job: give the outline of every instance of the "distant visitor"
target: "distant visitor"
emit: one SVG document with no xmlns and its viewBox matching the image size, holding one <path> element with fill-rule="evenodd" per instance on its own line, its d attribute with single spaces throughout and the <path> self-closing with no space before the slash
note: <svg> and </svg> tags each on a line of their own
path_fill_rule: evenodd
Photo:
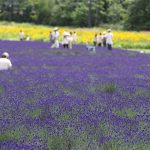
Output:
<svg viewBox="0 0 150 150">
<path fill-rule="evenodd" d="M 106 32 L 103 32 L 102 42 L 104 47 L 106 47 Z"/>
<path fill-rule="evenodd" d="M 24 32 L 21 30 L 20 29 L 19 35 L 20 41 L 24 40 Z"/>
<path fill-rule="evenodd" d="M 51 48 L 59 48 L 59 40 L 58 42 L 59 35 L 58 28 L 56 26 L 53 30 L 52 34 L 51 37 L 52 35 L 52 40 L 53 42 Z"/>
<path fill-rule="evenodd" d="M 108 34 L 106 36 L 106 43 L 109 50 L 112 50 L 113 40 L 112 41 L 113 37 L 113 34 L 111 33 L 111 29 L 108 29 Z"/>
<path fill-rule="evenodd" d="M 69 48 L 69 38 L 70 34 L 69 33 L 65 31 L 63 34 L 62 40 L 62 44 L 64 48 Z"/>
</svg>

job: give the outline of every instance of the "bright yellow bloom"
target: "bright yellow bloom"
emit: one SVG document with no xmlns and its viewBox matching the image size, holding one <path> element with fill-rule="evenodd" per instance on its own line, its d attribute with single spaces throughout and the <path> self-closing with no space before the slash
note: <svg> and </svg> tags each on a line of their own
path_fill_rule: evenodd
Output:
<svg viewBox="0 0 150 150">
<path fill-rule="evenodd" d="M 49 39 L 49 32 L 53 30 L 53 28 L 46 27 L 42 26 L 34 26 L 36 25 L 30 26 L 22 26 L 24 25 L 18 26 L 8 26 L 1 25 L 0 28 L 0 37 L 1 39 L 14 40 L 19 40 L 19 33 L 21 29 L 24 32 L 25 36 L 29 36 L 31 40 L 39 40 L 48 41 Z M 114 36 L 114 43 L 123 42 L 148 42 L 146 41 L 150 42 L 150 33 L 142 32 L 135 32 L 119 31 L 116 31 L 112 32 Z M 97 28 L 87 29 L 89 28 L 59 28 L 60 36 L 60 40 L 63 38 L 61 37 L 64 31 L 72 32 L 76 31 L 77 35 L 78 43 L 84 43 L 91 42 L 92 44 L 94 37 L 95 33 L 99 34 L 100 32 L 103 33 L 104 31 L 103 29 L 101 30 Z"/>
</svg>

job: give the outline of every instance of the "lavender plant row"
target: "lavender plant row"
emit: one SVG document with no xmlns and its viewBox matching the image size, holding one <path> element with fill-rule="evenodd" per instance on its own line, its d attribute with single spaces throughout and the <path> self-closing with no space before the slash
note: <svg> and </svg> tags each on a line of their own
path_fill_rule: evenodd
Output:
<svg viewBox="0 0 150 150">
<path fill-rule="evenodd" d="M 85 45 L 74 45 L 72 50 L 63 48 L 62 46 L 58 49 L 50 49 L 50 43 L 38 42 L 20 42 L 0 41 L 0 53 L 7 51 L 10 55 L 13 66 L 11 70 L 0 72 L 0 149 L 3 150 L 87 150 L 122 150 L 131 149 L 148 150 L 150 147 L 150 108 L 150 55 L 118 49 L 114 49 L 110 51 L 102 47 L 96 47 L 96 53 L 92 53 L 86 50 Z"/>
</svg>

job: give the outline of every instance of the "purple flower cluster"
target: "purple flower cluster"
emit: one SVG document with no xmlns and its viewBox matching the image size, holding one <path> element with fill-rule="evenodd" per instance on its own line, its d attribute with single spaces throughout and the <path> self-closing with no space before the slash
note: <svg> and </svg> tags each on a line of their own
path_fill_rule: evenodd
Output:
<svg viewBox="0 0 150 150">
<path fill-rule="evenodd" d="M 56 149 L 68 150 L 71 149 L 84 149 L 88 150 L 93 149 L 112 149 L 126 147 L 126 149 L 144 149 L 150 147 L 150 108 L 150 55 L 146 54 L 118 49 L 114 49 L 110 51 L 103 47 L 96 47 L 96 53 L 89 52 L 84 45 L 74 45 L 72 50 L 61 47 L 58 49 L 50 49 L 50 43 L 39 42 L 13 41 L 0 41 L 0 54 L 6 51 L 10 54 L 10 58 L 13 65 L 11 70 L 0 72 L 0 149 L 5 150 L 14 149 L 12 150 Z"/>
</svg>

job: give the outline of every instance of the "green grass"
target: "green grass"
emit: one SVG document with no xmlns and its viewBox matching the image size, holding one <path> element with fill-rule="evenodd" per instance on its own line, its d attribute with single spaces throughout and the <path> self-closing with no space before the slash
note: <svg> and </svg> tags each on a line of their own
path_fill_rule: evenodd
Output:
<svg viewBox="0 0 150 150">
<path fill-rule="evenodd" d="M 132 50 L 137 50 L 141 51 L 142 50 L 146 50 L 146 51 L 150 50 L 150 42 L 149 41 L 145 41 L 135 42 L 134 43 L 129 41 L 116 41 L 118 42 L 114 43 L 114 47 L 117 47 Z"/>
<path fill-rule="evenodd" d="M 109 93 L 113 93 L 117 87 L 116 84 L 112 83 L 107 83 L 109 84 L 105 84 L 102 86 L 102 90 L 105 92 Z"/>
<path fill-rule="evenodd" d="M 139 130 L 142 130 L 140 131 L 145 130 L 146 132 L 146 133 L 150 134 L 150 129 L 149 124 L 143 121 L 139 123 Z"/>
<path fill-rule="evenodd" d="M 10 22 L 4 21 L 0 21 L 0 26 L 4 26 L 17 27 L 34 27 L 38 29 L 39 27 L 44 28 L 49 28 L 49 26 L 43 25 L 37 25 L 33 23 L 22 23 Z"/>
<path fill-rule="evenodd" d="M 23 133 L 24 129 L 25 128 L 17 128 L 15 129 L 9 130 L 5 132 L 0 134 L 0 142 L 10 140 L 19 140 L 21 137 Z"/>
<path fill-rule="evenodd" d="M 4 90 L 3 86 L 0 86 L 0 95 L 2 95 L 3 94 Z"/>
<path fill-rule="evenodd" d="M 125 108 L 127 109 L 115 110 L 114 109 L 114 114 L 119 115 L 117 116 L 123 117 L 134 118 L 136 116 L 136 112 L 134 111 L 130 108 Z"/>
<path fill-rule="evenodd" d="M 89 87 L 89 90 L 92 92 L 100 92 L 113 93 L 116 89 L 117 87 L 115 83 L 107 83 L 105 84 L 97 84 L 99 85 Z"/>
<path fill-rule="evenodd" d="M 34 119 L 35 118 L 37 118 L 41 116 L 42 110 L 37 108 L 38 109 L 31 110 L 33 111 L 29 110 L 31 111 L 27 110 L 26 111 L 26 115 L 29 116 Z"/>
<path fill-rule="evenodd" d="M 137 143 L 126 143 L 120 139 L 120 140 L 115 139 L 115 137 L 109 141 L 109 140 L 101 145 L 96 139 L 98 137 L 89 137 L 87 133 L 85 132 L 84 131 L 77 135 L 74 133 L 76 132 L 73 128 L 69 127 L 64 127 L 63 134 L 61 135 L 56 135 L 54 136 L 48 135 L 48 130 L 40 128 L 41 127 L 35 127 L 35 128 L 31 130 L 24 127 L 19 127 L 14 129 L 13 129 L 0 134 L 0 142 L 11 140 L 14 140 L 19 141 L 22 137 L 26 137 L 28 140 L 28 142 L 32 142 L 32 141 L 34 137 L 38 137 L 43 141 L 45 141 L 48 145 L 49 150 L 60 150 L 60 148 L 64 149 L 77 150 L 84 150 L 89 144 L 89 143 L 93 145 L 87 148 L 91 149 L 93 148 L 96 150 L 101 150 L 105 149 L 110 150 L 149 150 L 150 145 L 149 144 Z M 99 126 L 100 131 L 104 133 L 103 136 L 107 136 L 108 134 L 106 124 L 102 123 L 100 123 Z M 140 125 L 141 126 L 140 130 L 143 130 L 147 125 L 148 127 L 147 123 L 141 122 Z M 98 131 L 97 136 L 100 136 L 101 136 Z M 100 140 L 101 137 L 99 137 Z"/>
<path fill-rule="evenodd" d="M 141 97 L 150 98 L 150 89 L 142 88 L 137 88 L 135 92 L 135 95 Z"/>
<path fill-rule="evenodd" d="M 127 50 L 136 51 L 140 52 L 143 51 L 145 53 L 150 53 L 150 49 L 144 49 L 140 48 L 142 49 L 136 48 L 138 49 L 132 48 L 134 49 L 127 48 Z"/>
<path fill-rule="evenodd" d="M 61 114 L 58 119 L 58 120 L 62 121 L 66 121 L 69 120 L 70 116 L 68 113 L 63 113 L 65 114 Z"/>
</svg>

